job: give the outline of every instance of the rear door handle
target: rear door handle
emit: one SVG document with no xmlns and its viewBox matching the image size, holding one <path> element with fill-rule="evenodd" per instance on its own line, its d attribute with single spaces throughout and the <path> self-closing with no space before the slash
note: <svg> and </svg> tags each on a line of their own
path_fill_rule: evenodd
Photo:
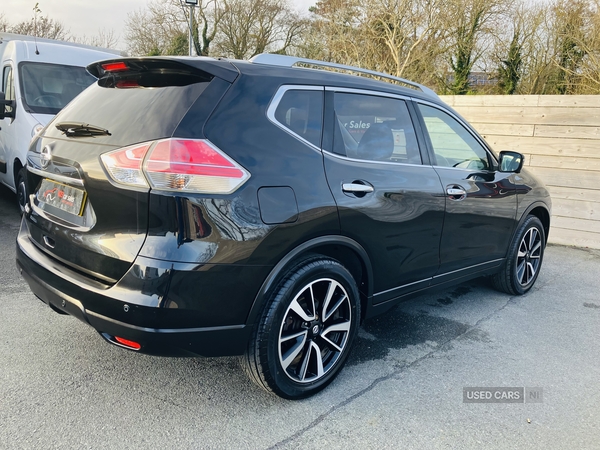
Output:
<svg viewBox="0 0 600 450">
<path fill-rule="evenodd" d="M 447 194 L 451 196 L 462 196 L 466 195 L 466 191 L 462 189 L 454 188 L 448 188 L 447 190 Z"/>
<path fill-rule="evenodd" d="M 352 183 L 344 183 L 343 185 L 342 183 L 342 188 L 343 192 L 348 193 L 357 194 L 355 193 L 363 194 L 370 193 L 374 191 L 374 189 L 372 186 L 364 184 Z"/>
<path fill-rule="evenodd" d="M 451 200 L 460 201 L 460 200 L 464 200 L 467 196 L 467 192 L 461 186 L 455 185 L 450 185 L 449 187 L 448 185 L 446 191 Z"/>
</svg>

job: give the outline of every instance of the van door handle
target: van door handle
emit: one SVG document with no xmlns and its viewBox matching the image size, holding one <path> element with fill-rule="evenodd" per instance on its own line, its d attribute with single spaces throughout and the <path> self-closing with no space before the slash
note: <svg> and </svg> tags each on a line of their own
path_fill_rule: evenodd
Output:
<svg viewBox="0 0 600 450">
<path fill-rule="evenodd" d="M 374 191 L 373 187 L 369 185 L 356 183 L 344 183 L 343 185 L 342 183 L 342 188 L 343 192 L 347 193 L 358 194 L 356 193 L 363 194 L 370 193 Z"/>
</svg>

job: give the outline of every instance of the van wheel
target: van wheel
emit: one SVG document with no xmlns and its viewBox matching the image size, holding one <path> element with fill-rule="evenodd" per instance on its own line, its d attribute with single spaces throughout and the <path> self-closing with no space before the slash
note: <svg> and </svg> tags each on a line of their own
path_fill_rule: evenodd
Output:
<svg viewBox="0 0 600 450">
<path fill-rule="evenodd" d="M 20 209 L 20 213 L 23 214 L 28 197 L 26 181 L 26 168 L 21 168 L 17 174 L 16 183 L 16 187 L 17 201 Z"/>
<path fill-rule="evenodd" d="M 359 295 L 355 280 L 345 267 L 337 261 L 321 257 L 313 257 L 292 268 L 272 294 L 250 342 L 246 355 L 242 359 L 242 365 L 252 380 L 266 390 L 287 399 L 298 399 L 310 396 L 320 391 L 333 381 L 346 362 L 360 323 Z"/>
<path fill-rule="evenodd" d="M 492 285 L 498 290 L 513 295 L 523 295 L 531 289 L 537 279 L 542 264 L 546 240 L 544 228 L 540 220 L 536 216 L 530 215 L 519 228 L 512 243 L 503 269 L 498 273 L 492 276 Z"/>
</svg>

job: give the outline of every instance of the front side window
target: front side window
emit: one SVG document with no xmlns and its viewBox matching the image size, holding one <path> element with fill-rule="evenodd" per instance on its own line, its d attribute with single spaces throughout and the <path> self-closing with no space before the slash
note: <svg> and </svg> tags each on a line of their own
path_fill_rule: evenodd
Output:
<svg viewBox="0 0 600 450">
<path fill-rule="evenodd" d="M 421 164 L 421 158 L 413 125 L 405 101 L 397 99 L 364 94 L 344 93 L 335 93 L 334 106 L 336 119 L 334 125 L 334 152 L 351 158 L 375 161 L 396 162 L 414 164 Z"/>
<path fill-rule="evenodd" d="M 5 100 L 15 100 L 14 81 L 13 82 L 12 67 L 7 65 L 3 70 L 3 79 L 2 90 L 5 94 Z"/>
<path fill-rule="evenodd" d="M 19 64 L 20 83 L 24 101 L 29 110 L 34 113 L 51 114 L 56 114 L 74 98 L 96 80 L 82 67 L 52 64 L 27 62 Z"/>
<path fill-rule="evenodd" d="M 303 139 L 318 147 L 321 147 L 322 120 L 323 110 L 323 90 L 316 90 L 289 89 L 285 92 L 278 104 L 274 114 L 275 120 L 281 125 Z"/>
<path fill-rule="evenodd" d="M 436 108 L 421 104 L 417 104 L 423 117 L 436 160 L 436 165 L 444 167 L 454 167 L 475 170 L 490 170 L 490 165 L 487 151 L 466 128 L 450 115 Z"/>
<path fill-rule="evenodd" d="M 14 78 L 13 80 L 12 66 L 7 66 L 3 68 L 2 85 L 2 90 L 5 94 L 5 100 L 15 101 Z M 13 106 L 5 106 L 5 111 L 10 114 L 13 110 Z"/>
</svg>

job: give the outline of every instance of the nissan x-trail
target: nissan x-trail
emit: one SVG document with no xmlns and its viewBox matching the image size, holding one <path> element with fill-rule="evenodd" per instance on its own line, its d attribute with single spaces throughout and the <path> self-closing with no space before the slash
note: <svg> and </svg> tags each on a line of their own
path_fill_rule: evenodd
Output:
<svg viewBox="0 0 600 450">
<path fill-rule="evenodd" d="M 17 242 L 17 265 L 35 295 L 57 312 L 69 314 L 92 326 L 106 341 L 126 349 L 149 354 L 207 356 L 240 355 L 244 369 L 258 385 L 285 398 L 302 398 L 315 393 L 332 381 L 346 361 L 362 320 L 386 311 L 408 296 L 487 275 L 497 288 L 512 295 L 524 294 L 533 286 L 540 270 L 550 224 L 550 199 L 543 185 L 523 169 L 523 156 L 516 152 L 493 153 L 483 139 L 432 91 L 416 83 L 356 68 L 277 55 L 260 55 L 249 62 L 206 58 L 123 58 L 95 63 L 87 68 L 98 80 L 66 107 L 31 143 L 28 155 L 27 189 L 29 194 Z"/>
</svg>

